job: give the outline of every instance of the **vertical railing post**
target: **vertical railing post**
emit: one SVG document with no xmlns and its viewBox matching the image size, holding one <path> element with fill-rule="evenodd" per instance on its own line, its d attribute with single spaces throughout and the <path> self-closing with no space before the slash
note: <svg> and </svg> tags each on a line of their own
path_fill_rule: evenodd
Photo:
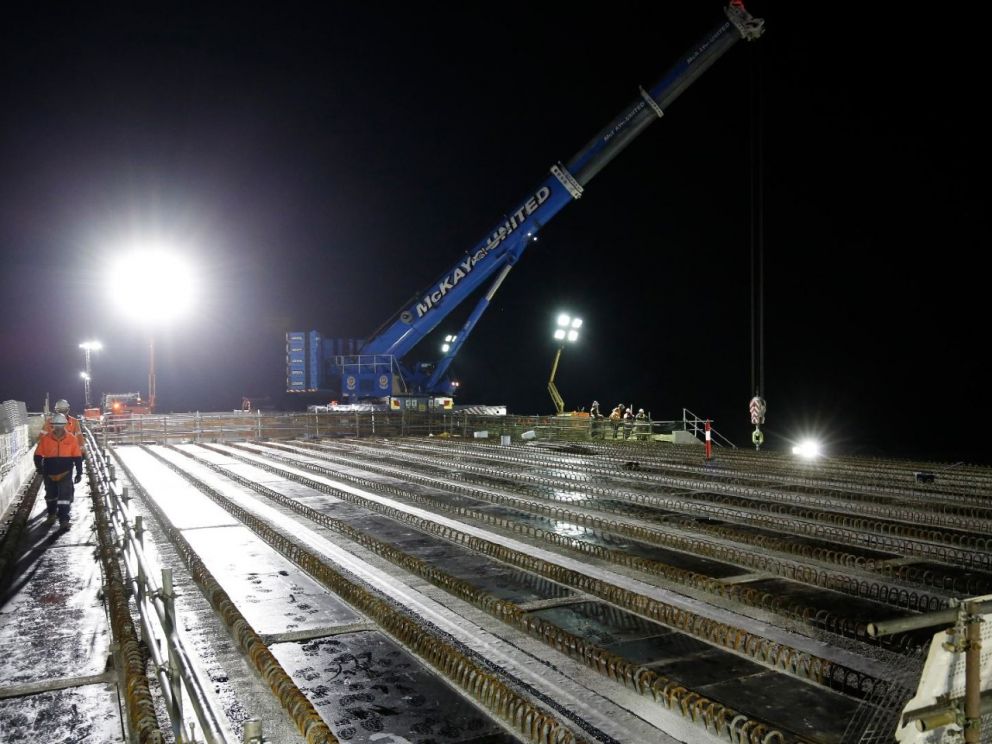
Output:
<svg viewBox="0 0 992 744">
<path fill-rule="evenodd" d="M 138 568 L 138 585 L 136 603 L 139 609 L 142 608 L 146 593 L 147 582 L 143 562 L 137 560 Z M 134 537 L 139 547 L 143 547 L 143 518 L 140 514 L 135 517 L 134 532 Z"/>
<path fill-rule="evenodd" d="M 979 744 L 981 737 L 981 678 L 982 674 L 981 663 L 981 626 L 982 620 L 977 603 L 971 602 L 964 605 L 966 632 L 965 661 L 964 741 L 968 744 Z"/>
<path fill-rule="evenodd" d="M 712 451 L 711 428 L 711 423 L 709 419 L 705 419 L 705 442 L 706 460 L 708 461 L 712 459 Z"/>
<path fill-rule="evenodd" d="M 262 744 L 263 740 L 263 734 L 262 723 L 257 719 L 249 719 L 244 722 L 243 737 L 244 744 Z"/>
<path fill-rule="evenodd" d="M 168 651 L 169 678 L 172 696 L 170 715 L 175 742 L 183 742 L 183 722 L 181 678 L 179 666 L 171 637 L 176 632 L 175 599 L 172 569 L 162 569 L 162 598 L 165 609 L 165 632 Z"/>
</svg>

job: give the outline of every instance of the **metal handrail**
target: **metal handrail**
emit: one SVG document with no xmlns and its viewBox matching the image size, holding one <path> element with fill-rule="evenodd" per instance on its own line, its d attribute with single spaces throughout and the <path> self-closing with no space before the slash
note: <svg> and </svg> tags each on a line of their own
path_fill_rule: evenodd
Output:
<svg viewBox="0 0 992 744">
<path fill-rule="evenodd" d="M 201 678 L 178 632 L 171 569 L 161 569 L 162 585 L 156 583 L 150 570 L 151 564 L 143 551 L 143 535 L 145 531 L 141 516 L 136 516 L 132 527 L 127 490 L 116 481 L 115 469 L 103 450 L 99 449 L 91 431 L 84 427 L 91 463 L 95 464 L 96 476 L 114 528 L 122 542 L 121 558 L 126 570 L 127 580 L 132 586 L 141 624 L 143 638 L 154 663 L 163 698 L 176 742 L 196 742 L 195 730 L 188 729 L 183 714 L 183 701 L 188 701 L 198 722 L 201 734 L 208 744 L 232 744 L 238 740 L 223 722 L 223 715 L 214 709 L 213 701 L 207 696 L 205 682 Z M 168 656 L 163 657 L 157 643 L 152 640 L 158 636 L 164 637 Z M 152 625 L 156 619 L 161 633 L 154 633 Z"/>
<path fill-rule="evenodd" d="M 587 441 L 598 426 L 608 428 L 608 419 L 601 419 L 596 426 L 587 414 L 559 417 L 552 415 L 531 416 L 470 414 L 457 411 L 400 411 L 326 411 L 286 412 L 242 411 L 172 414 L 141 414 L 120 418 L 106 417 L 98 435 L 105 448 L 111 442 L 119 444 L 248 441 L 380 436 L 450 436 L 473 437 L 473 430 L 488 430 L 495 435 L 518 434 L 532 429 L 541 440 Z M 682 420 L 669 421 L 647 420 L 647 434 L 665 433 L 679 428 L 690 430 L 694 425 L 701 437 L 703 420 L 685 409 Z M 717 432 L 713 432 L 724 447 L 735 448 L 734 444 Z M 632 432 L 639 439 L 646 431 L 635 420 Z"/>
<path fill-rule="evenodd" d="M 686 408 L 683 408 L 683 417 L 682 422 L 684 431 L 689 431 L 691 426 L 691 430 L 694 436 L 698 438 L 704 431 L 704 426 L 707 420 L 711 423 L 710 433 L 713 441 L 719 446 L 727 446 L 733 449 L 737 448 L 735 444 L 712 427 L 713 420 L 701 418 Z"/>
</svg>

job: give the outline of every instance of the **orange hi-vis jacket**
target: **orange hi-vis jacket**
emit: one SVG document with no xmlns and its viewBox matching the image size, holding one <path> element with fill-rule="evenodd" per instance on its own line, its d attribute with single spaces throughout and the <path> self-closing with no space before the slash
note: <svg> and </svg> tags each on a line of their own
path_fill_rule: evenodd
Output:
<svg viewBox="0 0 992 744">
<path fill-rule="evenodd" d="M 47 432 L 43 434 L 36 448 L 34 455 L 34 466 L 52 480 L 60 480 L 71 472 L 74 465 L 78 475 L 82 475 L 82 455 L 77 437 L 67 431 L 60 439 L 55 437 L 54 433 Z"/>
<path fill-rule="evenodd" d="M 67 415 L 67 423 L 65 429 L 67 433 L 76 437 L 80 445 L 81 451 L 85 452 L 85 441 L 81 426 L 80 419 Z M 47 433 L 52 433 L 53 429 L 50 416 L 46 421 L 42 429 L 42 436 Z"/>
</svg>

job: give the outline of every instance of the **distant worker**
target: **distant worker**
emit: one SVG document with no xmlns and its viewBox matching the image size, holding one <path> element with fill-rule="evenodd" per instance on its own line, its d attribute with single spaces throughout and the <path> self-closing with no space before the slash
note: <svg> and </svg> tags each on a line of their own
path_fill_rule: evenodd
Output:
<svg viewBox="0 0 992 744">
<path fill-rule="evenodd" d="M 82 455 L 77 438 L 67 431 L 68 419 L 64 413 L 55 413 L 51 420 L 52 431 L 43 433 L 34 453 L 34 462 L 36 470 L 43 475 L 47 510 L 46 525 L 51 525 L 58 518 L 62 530 L 68 529 L 71 506 L 74 496 L 74 483 L 78 483 L 82 477 Z M 75 480 L 70 477 L 74 466 L 76 470 Z"/>
<path fill-rule="evenodd" d="M 611 423 L 613 434 L 613 438 L 616 439 L 618 435 L 618 431 L 621 424 L 623 415 L 622 412 L 622 406 L 618 404 L 612 411 L 609 417 Z"/>
<path fill-rule="evenodd" d="M 623 416 L 624 439 L 627 440 L 633 431 L 634 423 L 634 415 L 631 406 L 626 409 Z"/>
<path fill-rule="evenodd" d="M 602 430 L 603 426 L 602 418 L 604 418 L 600 412 L 598 401 L 594 400 L 590 407 L 590 435 L 592 439 L 596 438 L 604 435 Z"/>
<path fill-rule="evenodd" d="M 640 408 L 634 418 L 635 420 L 635 435 L 638 440 L 646 440 L 649 433 L 649 423 L 648 418 L 643 408 Z"/>
</svg>

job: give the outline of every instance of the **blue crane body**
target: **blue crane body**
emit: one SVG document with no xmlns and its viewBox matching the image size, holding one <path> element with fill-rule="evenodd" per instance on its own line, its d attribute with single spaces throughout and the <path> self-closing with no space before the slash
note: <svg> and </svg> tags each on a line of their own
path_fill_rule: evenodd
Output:
<svg viewBox="0 0 992 744">
<path fill-rule="evenodd" d="M 725 19 L 691 48 L 652 88 L 645 90 L 566 164 L 553 164 L 549 175 L 498 221 L 477 244 L 391 318 L 369 340 L 326 338 L 316 331 L 286 333 L 287 391 L 329 393 L 348 401 L 406 395 L 452 396 L 456 384 L 447 375 L 450 365 L 509 272 L 544 225 L 573 200 L 579 199 L 590 180 L 653 122 L 662 116 L 670 104 L 693 82 L 740 39 L 753 40 L 763 33 L 763 21 L 750 15 L 739 0 L 732 0 L 725 10 Z M 408 364 L 406 356 L 456 308 L 491 278 L 491 283 L 459 331 L 446 346 L 444 356 L 436 362 Z"/>
</svg>

